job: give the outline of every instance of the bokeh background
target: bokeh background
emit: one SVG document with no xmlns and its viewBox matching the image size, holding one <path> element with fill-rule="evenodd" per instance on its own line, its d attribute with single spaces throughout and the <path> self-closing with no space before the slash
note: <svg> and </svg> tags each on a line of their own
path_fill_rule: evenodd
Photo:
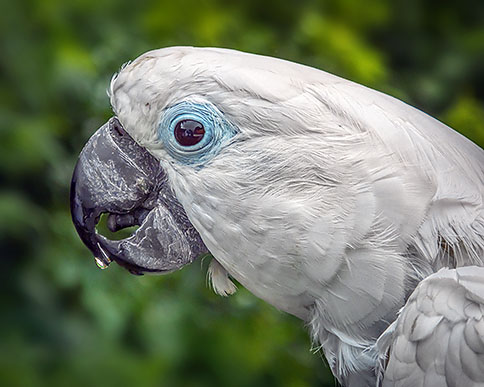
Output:
<svg viewBox="0 0 484 387">
<path fill-rule="evenodd" d="M 70 177 L 77 156 L 86 140 L 111 114 L 105 90 L 113 73 L 126 61 L 149 49 L 173 45 L 222 46 L 279 57 L 318 67 L 401 98 L 435 116 L 483 146 L 484 142 L 484 1 L 460 0 L 421 1 L 411 0 L 245 1 L 207 0 L 153 1 L 77 0 L 1 1 L 0 13 L 0 329 L 0 386 L 285 386 L 292 387 L 336 385 L 319 353 L 310 352 L 311 344 L 302 323 L 261 302 L 242 288 L 228 300 L 215 296 L 206 286 L 205 274 L 209 258 L 168 277 L 134 277 L 114 265 L 102 273 L 76 235 L 68 211 Z"/>
</svg>

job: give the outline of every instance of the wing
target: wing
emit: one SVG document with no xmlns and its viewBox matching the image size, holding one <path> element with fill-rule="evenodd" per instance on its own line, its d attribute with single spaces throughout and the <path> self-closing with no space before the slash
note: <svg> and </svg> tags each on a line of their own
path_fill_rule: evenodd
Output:
<svg viewBox="0 0 484 387">
<path fill-rule="evenodd" d="M 484 268 L 473 266 L 455 269 L 442 269 L 421 282 L 412 294 L 395 322 L 380 338 L 377 343 L 382 359 L 380 366 L 380 386 L 417 387 L 421 386 L 432 387 L 467 387 L 484 386 Z"/>
</svg>

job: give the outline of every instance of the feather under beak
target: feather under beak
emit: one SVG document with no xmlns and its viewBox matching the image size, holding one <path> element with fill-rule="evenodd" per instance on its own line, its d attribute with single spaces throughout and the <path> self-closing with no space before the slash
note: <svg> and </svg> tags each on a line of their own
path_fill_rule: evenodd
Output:
<svg viewBox="0 0 484 387">
<path fill-rule="evenodd" d="M 189 221 L 183 208 L 174 195 L 168 183 L 166 175 L 159 161 L 134 141 L 124 129 L 118 119 L 113 117 L 90 138 L 81 153 L 72 178 L 70 199 L 72 220 L 81 239 L 94 255 L 99 267 L 107 267 L 113 260 L 136 275 L 145 272 L 171 272 L 191 263 L 195 258 L 207 251 L 198 233 Z M 130 237 L 117 241 L 111 240 L 96 232 L 96 226 L 102 213 L 108 213 L 108 227 L 112 231 L 135 225 L 140 227 Z"/>
</svg>

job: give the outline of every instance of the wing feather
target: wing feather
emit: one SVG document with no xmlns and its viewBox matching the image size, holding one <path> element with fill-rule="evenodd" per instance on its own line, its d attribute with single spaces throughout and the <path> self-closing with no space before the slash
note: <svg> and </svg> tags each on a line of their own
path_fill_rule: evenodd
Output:
<svg viewBox="0 0 484 387">
<path fill-rule="evenodd" d="M 384 387 L 414 387 L 418 386 L 437 387 L 484 386 L 484 302 L 481 289 L 484 285 L 484 268 L 473 266 L 454 269 L 442 269 L 421 282 L 409 298 L 396 321 L 380 339 L 377 344 L 382 358 L 380 384 Z"/>
</svg>

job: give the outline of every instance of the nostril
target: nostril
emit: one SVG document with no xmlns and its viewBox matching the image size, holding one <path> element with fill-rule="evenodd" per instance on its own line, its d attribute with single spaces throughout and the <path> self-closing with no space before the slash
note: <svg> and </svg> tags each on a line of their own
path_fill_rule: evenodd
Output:
<svg viewBox="0 0 484 387">
<path fill-rule="evenodd" d="M 126 135 L 127 134 L 117 117 L 113 117 L 111 120 L 110 124 L 110 128 L 114 131 L 116 132 L 116 134 L 122 137 Z"/>
</svg>

